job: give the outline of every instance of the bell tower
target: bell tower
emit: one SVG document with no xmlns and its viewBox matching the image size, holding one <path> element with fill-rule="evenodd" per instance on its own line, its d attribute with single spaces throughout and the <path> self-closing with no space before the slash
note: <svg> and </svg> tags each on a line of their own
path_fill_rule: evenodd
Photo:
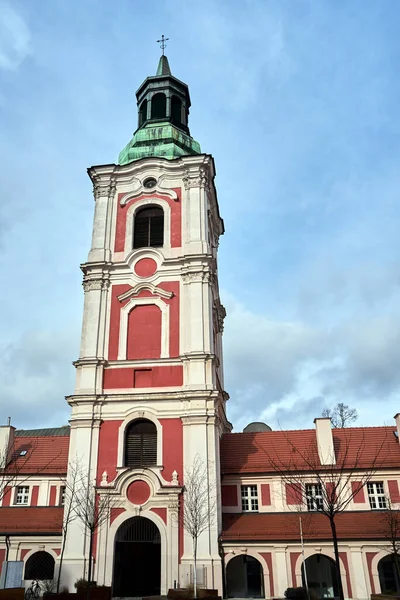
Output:
<svg viewBox="0 0 400 600">
<path fill-rule="evenodd" d="M 131 140 L 121 152 L 118 163 L 91 167 L 88 172 L 92 181 L 95 204 L 92 242 L 87 261 L 83 265 L 84 308 L 80 354 L 75 364 L 77 374 L 74 394 L 67 399 L 71 407 L 70 461 L 78 460 L 95 484 L 97 494 L 112 494 L 118 505 L 97 533 L 93 551 L 94 578 L 99 584 L 114 585 L 114 596 L 137 596 L 164 593 L 175 584 L 185 586 L 193 579 L 192 565 L 193 553 L 191 541 L 177 523 L 186 473 L 197 458 L 207 464 L 207 480 L 211 495 L 215 496 L 215 514 L 210 517 L 210 526 L 200 537 L 198 547 L 198 575 L 208 587 L 222 589 L 221 559 L 217 545 L 220 531 L 219 496 L 219 437 L 231 427 L 226 418 L 222 357 L 222 335 L 225 312 L 219 297 L 217 263 L 218 239 L 224 231 L 214 183 L 215 171 L 213 156 L 201 153 L 199 144 L 190 136 L 189 121 L 190 96 L 187 85 L 172 75 L 167 57 L 162 55 L 155 75 L 147 78 L 137 91 L 138 127 Z M 129 545 L 119 544 L 122 535 L 134 535 L 138 518 L 147 519 L 159 534 L 159 553 L 148 562 L 157 566 L 149 579 L 156 582 L 153 590 L 142 590 L 141 573 L 134 556 L 124 555 Z M 74 521 L 67 535 L 64 568 L 71 582 L 82 576 L 88 557 L 88 541 Z M 132 565 L 126 579 L 120 564 Z"/>
</svg>

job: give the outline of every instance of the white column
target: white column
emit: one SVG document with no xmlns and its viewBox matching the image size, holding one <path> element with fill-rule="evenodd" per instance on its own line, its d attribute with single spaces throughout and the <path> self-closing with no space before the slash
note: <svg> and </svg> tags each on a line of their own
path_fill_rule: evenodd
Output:
<svg viewBox="0 0 400 600">
<path fill-rule="evenodd" d="M 108 188 L 105 188 L 104 194 L 96 196 L 93 227 L 91 249 L 89 253 L 88 260 L 90 262 L 97 262 L 105 260 L 106 244 L 106 227 L 108 203 Z"/>
<path fill-rule="evenodd" d="M 367 579 L 369 574 L 365 572 L 364 567 L 361 547 L 353 547 L 349 549 L 351 558 L 349 566 L 351 580 L 352 586 L 353 598 L 357 598 L 359 600 L 364 600 L 369 598 Z"/>
<path fill-rule="evenodd" d="M 284 593 L 289 586 L 288 583 L 288 576 L 286 560 L 286 547 L 280 547 L 275 549 L 275 566 L 276 564 L 275 573 L 276 574 L 275 581 L 275 596 L 282 598 L 284 597 Z"/>
</svg>

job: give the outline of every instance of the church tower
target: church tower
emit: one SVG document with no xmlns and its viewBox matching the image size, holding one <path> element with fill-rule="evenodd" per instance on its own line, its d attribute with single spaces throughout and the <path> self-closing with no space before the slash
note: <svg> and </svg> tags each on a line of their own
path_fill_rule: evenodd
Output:
<svg viewBox="0 0 400 600">
<path fill-rule="evenodd" d="M 213 156 L 203 153 L 189 131 L 190 94 L 187 85 L 172 75 L 166 55 L 161 56 L 156 75 L 148 77 L 137 90 L 138 126 L 131 140 L 120 153 L 118 164 L 97 165 L 88 170 L 93 186 L 95 205 L 92 243 L 87 262 L 81 265 L 83 273 L 84 307 L 80 357 L 75 363 L 77 374 L 74 394 L 67 399 L 71 408 L 70 463 L 77 462 L 95 485 L 98 496 L 109 494 L 114 500 L 107 519 L 96 532 L 93 545 L 93 578 L 98 584 L 113 585 L 115 597 L 165 594 L 173 586 L 185 586 L 193 580 L 193 544 L 178 523 L 186 474 L 198 458 L 205 464 L 212 511 L 209 528 L 199 538 L 197 577 L 206 587 L 222 590 L 222 573 L 218 542 L 221 524 L 220 511 L 219 438 L 231 428 L 226 418 L 222 360 L 222 335 L 225 312 L 218 293 L 217 252 L 220 235 L 224 232 L 214 183 L 215 171 Z M 76 520 L 69 526 L 63 568 L 71 585 L 87 570 L 88 542 Z"/>
</svg>

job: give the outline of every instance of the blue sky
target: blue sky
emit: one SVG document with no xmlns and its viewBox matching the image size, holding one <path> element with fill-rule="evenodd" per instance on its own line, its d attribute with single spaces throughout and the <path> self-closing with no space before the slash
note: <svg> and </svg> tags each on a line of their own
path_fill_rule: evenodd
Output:
<svg viewBox="0 0 400 600">
<path fill-rule="evenodd" d="M 324 407 L 343 401 L 359 409 L 359 425 L 387 424 L 400 409 L 400 253 L 399 243 L 400 199 L 400 79 L 398 26 L 400 6 L 397 0 L 351 0 L 186 0 L 179 3 L 161 0 L 102 2 L 91 0 L 0 0 L 0 322 L 0 422 L 10 415 L 16 427 L 50 426 L 67 423 L 68 409 L 63 397 L 73 391 L 74 371 L 71 363 L 78 355 L 83 297 L 79 264 L 87 258 L 94 205 L 86 169 L 89 165 L 114 162 L 136 127 L 135 89 L 156 69 L 160 50 L 155 42 L 163 32 L 170 40 L 167 51 L 173 73 L 190 86 L 192 105 L 190 120 L 191 133 L 216 160 L 219 201 L 227 232 L 220 243 L 219 272 L 222 299 L 228 310 L 224 338 L 226 388 L 230 395 L 227 414 L 238 431 L 250 420 L 264 420 L 274 427 L 308 427 Z"/>
</svg>

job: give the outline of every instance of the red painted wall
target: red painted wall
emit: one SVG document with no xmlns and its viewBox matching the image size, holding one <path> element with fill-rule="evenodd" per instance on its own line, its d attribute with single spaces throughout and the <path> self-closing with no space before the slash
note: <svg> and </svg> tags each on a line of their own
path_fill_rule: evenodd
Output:
<svg viewBox="0 0 400 600">
<path fill-rule="evenodd" d="M 379 552 L 366 552 L 366 556 L 368 569 L 369 576 L 371 589 L 371 593 L 374 594 L 376 593 L 374 578 L 372 572 L 372 562 L 374 558 L 378 553 Z"/>
<path fill-rule="evenodd" d="M 301 554 L 301 552 L 291 552 L 290 555 L 291 572 L 292 576 L 292 583 L 293 587 L 297 587 L 296 578 L 296 571 L 295 571 L 298 558 Z"/>
<path fill-rule="evenodd" d="M 57 487 L 58 486 L 50 486 L 49 504 L 50 506 L 54 506 L 56 505 Z"/>
<path fill-rule="evenodd" d="M 392 503 L 398 503 L 400 502 L 400 498 L 398 482 L 397 480 L 390 480 L 389 479 L 388 484 L 390 499 Z"/>
<path fill-rule="evenodd" d="M 155 359 L 160 358 L 161 350 L 161 311 L 159 307 L 153 304 L 136 306 L 130 311 L 128 319 L 127 360 L 143 359 Z"/>
<path fill-rule="evenodd" d="M 302 493 L 301 488 L 298 484 L 294 483 L 286 483 L 286 501 L 287 505 L 294 505 L 301 504 L 302 502 Z"/>
<path fill-rule="evenodd" d="M 153 367 L 147 369 L 121 368 L 105 368 L 104 372 L 103 389 L 109 389 L 138 388 L 145 387 L 162 387 L 183 386 L 183 366 L 175 365 L 177 366 Z"/>
<path fill-rule="evenodd" d="M 110 526 L 116 518 L 126 510 L 123 508 L 111 508 L 110 517 Z"/>
<path fill-rule="evenodd" d="M 24 560 L 25 556 L 32 550 L 30 549 L 22 549 L 20 553 L 20 560 Z"/>
<path fill-rule="evenodd" d="M 33 486 L 32 490 L 31 501 L 31 506 L 37 506 L 38 502 L 39 486 Z"/>
<path fill-rule="evenodd" d="M 343 563 L 345 568 L 346 582 L 348 590 L 348 598 L 352 598 L 353 596 L 350 576 L 348 563 L 347 554 L 346 552 L 339 552 L 339 556 Z"/>
<path fill-rule="evenodd" d="M 11 496 L 11 494 L 12 488 L 7 486 L 4 488 L 4 492 L 2 502 L 2 506 L 10 506 Z"/>
<path fill-rule="evenodd" d="M 183 484 L 183 426 L 180 418 L 173 418 L 169 419 L 160 419 L 160 423 L 162 427 L 163 435 L 163 462 L 164 468 L 162 472 L 163 478 L 168 481 L 172 481 L 172 473 L 175 469 L 177 471 L 180 484 Z"/>
<path fill-rule="evenodd" d="M 274 580 L 273 573 L 272 560 L 272 556 L 270 552 L 266 553 L 260 553 L 266 562 L 268 569 L 269 574 L 270 596 L 274 597 L 275 593 L 274 588 Z"/>
<path fill-rule="evenodd" d="M 364 489 L 363 487 L 360 489 L 355 494 L 355 492 L 361 483 L 362 482 L 353 482 L 351 483 L 352 489 L 352 493 L 354 494 L 353 499 L 354 503 L 363 503 L 365 502 L 365 498 Z"/>
<path fill-rule="evenodd" d="M 121 465 L 117 465 L 118 451 L 118 433 L 122 420 L 116 421 L 105 421 L 101 424 L 99 436 L 98 458 L 97 477 L 98 484 L 101 480 L 103 471 L 107 471 L 109 483 L 116 477 L 116 466 L 123 466 Z"/>
<path fill-rule="evenodd" d="M 167 509 L 165 508 L 159 507 L 161 508 L 156 507 L 155 508 L 151 508 L 150 511 L 153 512 L 161 517 L 165 524 L 167 524 Z"/>
<path fill-rule="evenodd" d="M 262 505 L 265 506 L 270 506 L 271 504 L 270 484 L 262 484 L 261 487 L 261 497 Z"/>
<path fill-rule="evenodd" d="M 170 357 L 179 357 L 179 327 L 180 323 L 179 306 L 180 285 L 177 280 L 176 282 L 164 282 L 159 284 L 160 289 L 174 293 L 171 299 L 161 299 L 169 306 L 170 316 L 170 348 L 169 346 Z M 120 326 L 120 313 L 121 309 L 130 299 L 120 302 L 117 297 L 132 288 L 125 284 L 112 286 L 112 293 L 110 319 L 109 348 L 109 360 L 117 360 L 118 356 L 118 350 Z M 143 307 L 138 307 L 131 311 L 129 318 L 127 349 L 131 352 L 129 339 L 131 335 L 136 336 L 134 325 L 136 323 L 131 323 L 131 318 L 138 321 L 138 331 L 140 340 L 143 336 L 143 330 L 146 326 L 145 319 L 139 319 L 138 313 L 134 314 L 138 309 L 148 307 L 155 309 L 155 305 L 150 304 Z M 152 298 L 159 298 L 147 290 L 142 290 L 137 297 L 143 298 L 147 297 Z M 145 339 L 143 352 L 134 355 L 134 358 L 148 358 L 142 355 L 148 352 L 147 343 Z M 152 332 L 153 339 L 151 346 L 155 345 L 155 333 Z M 155 325 L 149 324 L 150 329 L 155 329 Z M 161 332 L 158 338 L 161 344 Z M 153 353 L 149 358 L 154 358 L 154 348 Z M 146 317 L 144 310 L 141 316 Z M 159 348 L 157 341 L 157 349 Z"/>
<path fill-rule="evenodd" d="M 169 204 L 171 211 L 171 222 L 170 226 L 171 236 L 171 247 L 181 247 L 181 188 L 173 188 L 178 197 L 178 202 L 166 196 L 156 194 L 152 194 L 152 197 L 165 200 Z M 124 195 L 119 193 L 118 200 L 115 241 L 114 250 L 116 252 L 124 251 L 127 212 L 129 207 L 144 198 L 148 198 L 148 195 L 143 196 L 133 199 L 123 206 L 120 205 L 120 198 Z M 130 245 L 129 249 L 131 249 L 133 244 L 133 240 L 130 240 Z"/>
<path fill-rule="evenodd" d="M 0 549 L 0 574 L 1 572 L 1 568 L 4 561 L 5 561 L 6 551 L 5 549 Z"/>
<path fill-rule="evenodd" d="M 326 491 L 329 502 L 333 503 L 337 501 L 336 487 L 335 483 L 331 482 L 327 482 L 326 485 Z"/>
<path fill-rule="evenodd" d="M 237 485 L 221 485 L 221 492 L 222 506 L 237 507 L 238 505 L 238 496 Z"/>
<path fill-rule="evenodd" d="M 60 555 L 61 551 L 61 549 L 59 548 L 54 548 L 52 549 L 54 553 L 58 556 Z"/>
</svg>

